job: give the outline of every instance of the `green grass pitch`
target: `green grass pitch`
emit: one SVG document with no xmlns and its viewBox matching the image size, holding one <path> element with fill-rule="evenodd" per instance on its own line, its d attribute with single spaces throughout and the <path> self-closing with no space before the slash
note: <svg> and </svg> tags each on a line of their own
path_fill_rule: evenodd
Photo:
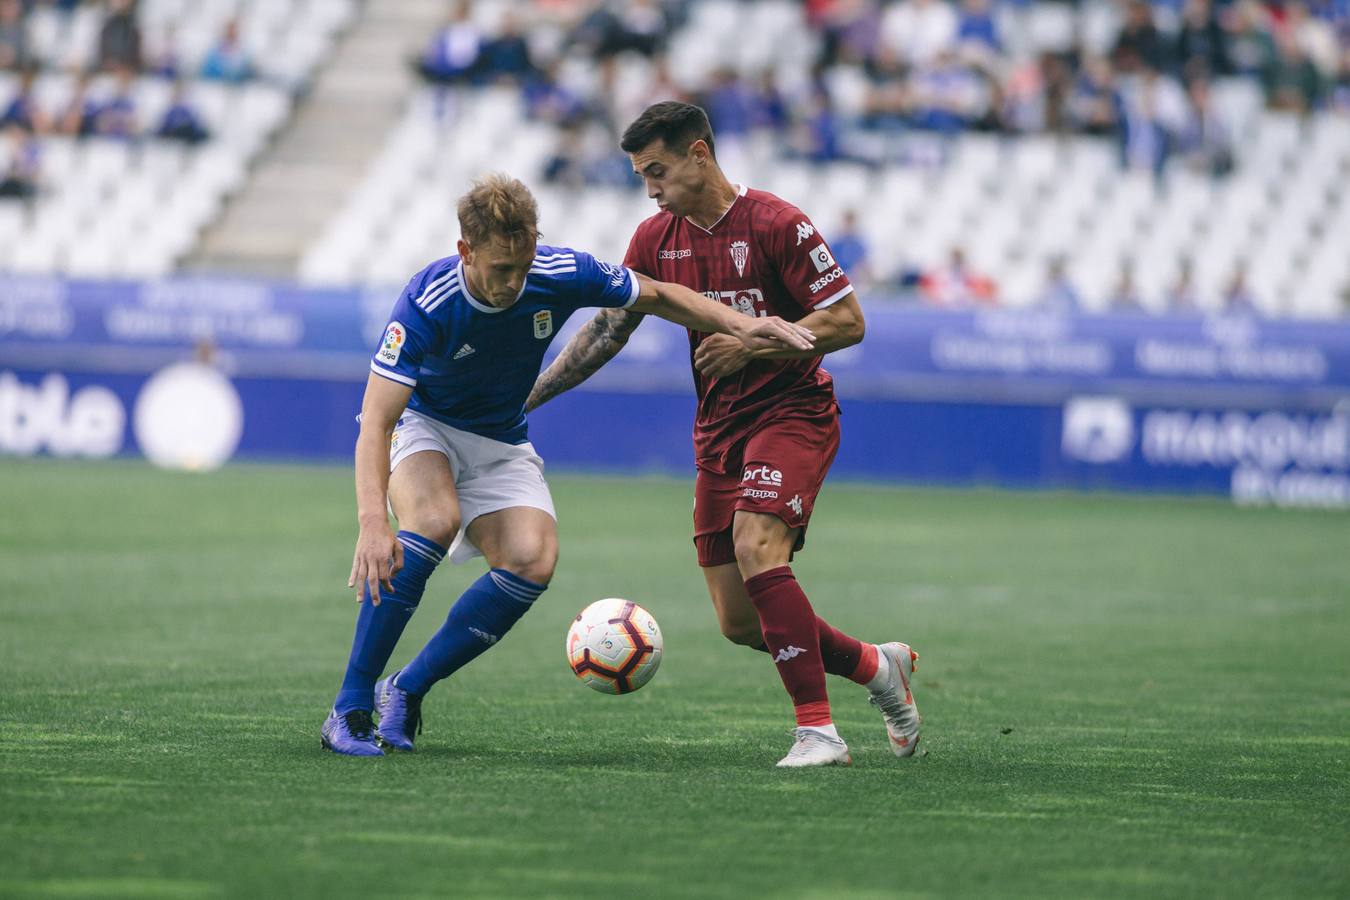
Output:
<svg viewBox="0 0 1350 900">
<path fill-rule="evenodd" d="M 321 753 L 317 734 L 347 655 L 356 604 L 345 587 L 354 538 L 352 493 L 346 469 L 237 466 L 211 476 L 168 475 L 134 463 L 0 462 L 0 478 L 0 895 L 23 896 L 977 897 L 1346 896 L 1350 891 L 1350 528 L 1344 515 L 1236 509 L 1217 501 L 826 486 L 798 575 L 821 614 L 867 640 L 910 640 L 922 655 L 915 694 L 926 719 L 921 758 L 896 760 L 860 688 L 832 680 L 835 717 L 856 758 L 853 768 L 784 773 L 772 767 L 790 741 L 790 708 L 767 658 L 722 641 L 688 540 L 690 485 L 663 479 L 555 477 L 563 553 L 553 587 L 501 646 L 432 692 L 418 754 L 368 761 Z M 655 681 L 636 695 L 610 698 L 584 689 L 564 665 L 567 622 L 588 601 L 617 594 L 648 605 L 665 629 L 667 656 Z M 393 662 L 407 661 L 481 565 L 438 572 Z"/>
</svg>

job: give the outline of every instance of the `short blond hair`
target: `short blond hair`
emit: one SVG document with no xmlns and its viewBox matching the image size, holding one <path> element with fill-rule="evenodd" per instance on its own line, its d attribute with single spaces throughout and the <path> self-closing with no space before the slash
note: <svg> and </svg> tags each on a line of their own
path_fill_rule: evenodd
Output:
<svg viewBox="0 0 1350 900">
<path fill-rule="evenodd" d="M 472 246 L 481 246 L 493 239 L 514 248 L 519 242 L 536 243 L 539 237 L 537 203 L 527 186 L 519 180 L 502 173 L 490 173 L 475 180 L 471 188 L 458 202 L 457 211 L 462 238 Z"/>
</svg>

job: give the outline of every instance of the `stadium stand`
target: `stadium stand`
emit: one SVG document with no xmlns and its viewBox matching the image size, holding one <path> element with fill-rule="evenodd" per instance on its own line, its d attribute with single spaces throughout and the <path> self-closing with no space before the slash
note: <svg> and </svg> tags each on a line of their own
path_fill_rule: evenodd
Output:
<svg viewBox="0 0 1350 900">
<path fill-rule="evenodd" d="M 1350 18 L 1344 1 L 1045 0 L 721 0 L 408 2 L 444 20 L 400 66 L 413 89 L 394 87 L 365 104 L 404 96 L 405 110 L 392 126 L 373 112 L 352 121 L 381 127 L 382 146 L 313 170 L 309 194 L 297 188 L 302 157 L 332 144 L 332 127 L 305 129 L 276 166 L 256 165 L 260 150 L 288 119 L 296 92 L 331 55 L 333 34 L 358 17 L 388 16 L 388 4 L 350 0 L 142 0 L 135 12 L 146 73 L 136 80 L 135 105 L 142 130 L 169 105 L 173 82 L 149 73 L 209 73 L 225 80 L 194 79 L 184 93 L 211 141 L 113 140 L 8 134 L 0 144 L 0 192 L 23 198 L 36 175 L 36 198 L 0 202 L 0 270 L 142 277 L 173 271 L 192 250 L 208 267 L 294 272 L 304 284 L 389 286 L 447 250 L 455 232 L 453 200 L 483 169 L 507 169 L 537 187 L 546 235 L 620 258 L 632 225 L 652 212 L 616 147 L 618 133 L 647 103 L 664 98 L 692 99 L 708 107 L 719 137 L 718 154 L 731 176 L 796 201 L 837 241 L 846 223 L 868 300 L 916 299 L 943 306 L 979 305 L 1165 311 L 1241 309 L 1268 315 L 1327 316 L 1344 313 L 1350 283 Z M 45 65 L 34 90 L 59 108 L 77 84 L 66 67 L 96 68 L 131 39 L 107 24 L 120 3 L 25 5 L 29 53 Z M 247 180 L 256 196 L 220 252 L 202 254 L 201 230 Z M 236 84 L 208 59 L 231 51 L 225 36 L 237 20 L 238 42 L 257 77 Z M 389 79 L 370 65 L 370 51 L 347 62 L 349 81 Z M 89 87 L 94 98 L 114 94 L 117 75 L 105 71 Z M 19 91 L 20 75 L 0 75 L 0 100 Z M 118 252 L 133 239 L 141 254 Z"/>
<path fill-rule="evenodd" d="M 249 165 L 291 114 L 294 98 L 357 10 L 354 0 L 142 0 L 138 2 L 22 4 L 4 0 L 20 52 L 12 55 L 10 70 L 0 72 L 0 114 L 24 110 L 27 116 L 8 122 L 0 149 L 0 171 L 22 176 L 0 205 L 0 269 L 26 274 L 59 273 L 74 277 L 150 278 L 172 273 L 230 194 L 244 185 Z"/>
<path fill-rule="evenodd" d="M 503 30 L 505 4 L 482 2 L 458 11 L 430 47 L 428 60 L 443 46 L 484 48 L 456 74 L 421 89 L 346 207 L 300 261 L 305 282 L 391 284 L 445 250 L 454 229 L 452 198 L 483 168 L 509 169 L 538 185 L 545 232 L 620 258 L 631 225 L 652 212 L 613 150 L 617 131 L 648 102 L 669 97 L 697 99 L 709 109 L 720 138 L 718 152 L 730 174 L 805 205 L 829 235 L 855 214 L 874 295 L 899 293 L 946 305 L 993 303 L 1018 308 L 1048 301 L 1093 310 L 1141 307 L 1151 311 L 1234 308 L 1274 315 L 1338 315 L 1350 284 L 1350 200 L 1343 186 L 1350 171 L 1350 124 L 1345 93 L 1350 54 L 1344 10 L 1331 4 L 1270 7 L 1244 2 L 1220 9 L 1192 0 L 1183 5 L 944 2 L 708 2 L 647 8 L 665 19 L 656 39 L 645 43 L 617 6 L 590 5 L 591 15 L 552 18 L 544 3 L 532 29 L 529 69 L 494 71 L 488 51 Z"/>
</svg>

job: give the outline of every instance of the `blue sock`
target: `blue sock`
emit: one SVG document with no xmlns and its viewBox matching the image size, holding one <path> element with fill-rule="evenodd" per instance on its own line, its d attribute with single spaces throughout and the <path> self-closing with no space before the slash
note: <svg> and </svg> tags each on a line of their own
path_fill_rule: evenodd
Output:
<svg viewBox="0 0 1350 900">
<path fill-rule="evenodd" d="M 412 662 L 401 671 L 396 680 L 399 687 L 413 694 L 425 694 L 434 683 L 447 677 L 471 661 L 498 641 L 520 619 L 547 586 L 530 582 L 503 569 L 492 569 L 468 588 L 453 606 L 445 623 Z"/>
<path fill-rule="evenodd" d="M 447 549 L 424 537 L 409 531 L 398 531 L 397 538 L 404 548 L 404 566 L 391 580 L 393 593 L 382 591 L 380 606 L 372 604 L 367 587 L 359 612 L 351 654 L 344 679 L 334 705 L 335 711 L 340 714 L 359 709 L 372 710 L 375 683 L 384 669 L 407 623 L 420 602 L 428 579 L 446 553 Z"/>
</svg>

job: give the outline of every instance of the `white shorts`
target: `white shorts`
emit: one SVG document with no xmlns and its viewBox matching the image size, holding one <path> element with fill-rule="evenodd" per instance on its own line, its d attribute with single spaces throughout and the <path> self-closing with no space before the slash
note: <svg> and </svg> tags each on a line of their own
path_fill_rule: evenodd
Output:
<svg viewBox="0 0 1350 900">
<path fill-rule="evenodd" d="M 448 559 L 456 565 L 483 554 L 466 538 L 468 526 L 479 516 L 511 507 L 528 507 L 543 510 L 556 520 L 556 514 L 548 487 L 543 475 L 544 464 L 530 443 L 512 445 L 458 429 L 406 409 L 392 435 L 390 463 L 391 472 L 408 456 L 424 450 L 438 451 L 448 458 L 461 511 L 461 527 L 450 548 Z"/>
</svg>

